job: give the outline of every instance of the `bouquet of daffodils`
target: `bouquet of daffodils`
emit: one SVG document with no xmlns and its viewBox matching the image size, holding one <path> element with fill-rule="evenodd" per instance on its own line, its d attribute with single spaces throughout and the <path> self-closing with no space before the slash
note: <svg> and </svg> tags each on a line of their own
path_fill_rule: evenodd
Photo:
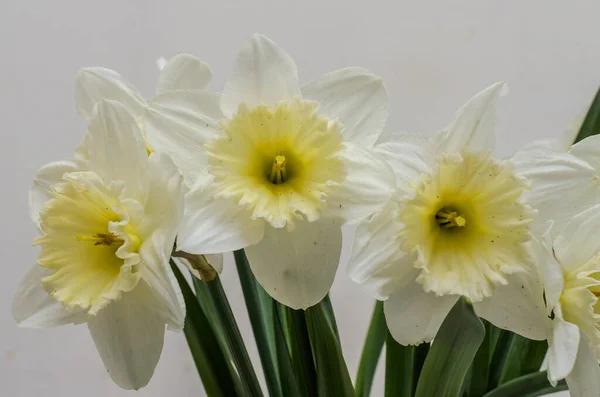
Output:
<svg viewBox="0 0 600 397">
<path fill-rule="evenodd" d="M 165 330 L 183 331 L 208 397 L 251 396 L 292 397 L 369 396 L 381 350 L 385 344 L 385 395 L 404 397 L 533 397 L 569 388 L 572 397 L 600 397 L 600 135 L 600 95 L 565 141 L 537 142 L 505 159 L 494 156 L 495 106 L 508 89 L 503 83 L 495 83 L 465 102 L 448 126 L 427 139 L 418 134 L 385 131 L 389 100 L 382 79 L 360 67 L 343 68 L 301 86 L 293 59 L 270 39 L 255 34 L 239 51 L 229 79 L 220 95 L 206 89 L 212 76 L 208 64 L 186 53 L 158 62 L 161 70 L 155 97 L 145 98 L 117 72 L 99 67 L 83 69 L 76 78 L 77 113 L 89 123 L 84 138 L 70 158 L 50 163 L 39 169 L 29 195 L 31 218 L 40 231 L 33 244 L 40 247 L 39 259 L 18 288 L 13 305 L 14 318 L 23 327 L 48 327 L 86 323 L 110 378 L 123 389 L 142 389 L 150 380 L 161 354 Z M 347 370 L 328 293 L 337 270 L 342 248 L 342 227 L 353 236 L 346 275 L 376 301 L 357 376 Z M 233 252 L 267 387 L 262 389 L 249 356 L 219 278 L 225 253 Z"/>
</svg>

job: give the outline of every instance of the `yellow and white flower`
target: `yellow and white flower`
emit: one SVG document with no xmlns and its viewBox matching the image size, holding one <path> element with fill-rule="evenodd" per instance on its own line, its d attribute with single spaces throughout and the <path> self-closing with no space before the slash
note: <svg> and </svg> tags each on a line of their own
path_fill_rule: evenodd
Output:
<svg viewBox="0 0 600 397">
<path fill-rule="evenodd" d="M 600 397 L 600 367 L 598 363 L 600 356 L 600 303 L 598 299 L 600 295 L 600 239 L 598 235 L 598 225 L 600 221 L 600 205 L 596 205 L 572 218 L 564 228 L 551 227 L 544 236 L 539 254 L 540 273 L 544 286 L 543 298 L 546 308 L 539 321 L 548 323 L 548 378 L 552 384 L 565 377 L 572 397 Z"/>
<path fill-rule="evenodd" d="M 329 291 L 337 269 L 342 245 L 341 224 L 368 216 L 388 199 L 394 179 L 393 172 L 381 157 L 369 150 L 380 135 L 388 114 L 387 94 L 380 78 L 361 68 L 346 68 L 329 73 L 303 87 L 299 85 L 296 65 L 289 55 L 263 35 L 254 35 L 238 53 L 231 75 L 218 102 L 203 93 L 189 91 L 186 100 L 177 91 L 150 101 L 144 121 L 147 136 L 172 156 L 193 187 L 186 201 L 186 216 L 178 238 L 178 249 L 195 253 L 206 251 L 208 226 L 199 224 L 197 215 L 206 210 L 201 197 L 209 190 L 226 211 L 221 222 L 236 222 L 244 237 L 222 234 L 223 244 L 245 247 L 252 270 L 266 291 L 279 301 L 293 308 L 306 308 L 320 301 Z M 213 185 L 196 190 L 197 183 L 207 178 Z"/>
<path fill-rule="evenodd" d="M 39 170 L 30 192 L 30 207 L 32 218 L 42 233 L 33 243 L 41 248 L 36 266 L 31 269 L 19 287 L 13 302 L 13 315 L 20 325 L 26 327 L 49 327 L 86 322 L 102 359 L 112 379 L 122 388 L 137 389 L 148 384 L 161 353 L 166 325 L 173 330 L 183 329 L 185 308 L 181 293 L 169 266 L 169 260 L 183 210 L 184 187 L 181 175 L 168 155 L 156 153 L 149 157 L 136 120 L 124 106 L 115 101 L 100 101 L 94 108 L 80 153 L 75 158 L 48 164 Z"/>
<path fill-rule="evenodd" d="M 522 279 L 534 267 L 529 248 L 531 237 L 529 227 L 536 213 L 522 197 L 529 187 L 529 182 L 519 174 L 513 161 L 496 158 L 493 154 L 496 99 L 506 90 L 502 83 L 497 83 L 473 97 L 458 112 L 449 127 L 427 140 L 416 134 L 392 134 L 387 140 L 378 142 L 374 149 L 385 157 L 396 173 L 396 193 L 383 210 L 358 225 L 347 272 L 352 279 L 384 303 L 386 321 L 393 337 L 401 344 L 416 344 L 433 339 L 446 315 L 461 295 L 472 302 L 477 314 L 502 328 L 507 328 L 533 339 L 545 339 L 545 328 L 536 325 L 529 314 L 539 310 L 531 296 L 538 292 Z"/>
</svg>

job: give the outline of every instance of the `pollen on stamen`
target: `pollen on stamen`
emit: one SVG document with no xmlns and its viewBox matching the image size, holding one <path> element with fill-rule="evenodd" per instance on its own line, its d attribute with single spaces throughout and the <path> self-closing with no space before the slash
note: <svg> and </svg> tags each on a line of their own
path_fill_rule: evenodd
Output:
<svg viewBox="0 0 600 397">
<path fill-rule="evenodd" d="M 285 155 L 277 155 L 274 160 L 269 180 L 274 184 L 280 184 L 285 182 L 286 176 L 286 165 L 287 161 Z"/>
</svg>

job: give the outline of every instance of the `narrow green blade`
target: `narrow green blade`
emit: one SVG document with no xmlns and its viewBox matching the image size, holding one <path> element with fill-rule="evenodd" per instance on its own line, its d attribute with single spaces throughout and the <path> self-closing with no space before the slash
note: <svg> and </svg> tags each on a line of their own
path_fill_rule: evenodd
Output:
<svg viewBox="0 0 600 397">
<path fill-rule="evenodd" d="M 593 101 L 583 122 L 579 132 L 574 142 L 574 144 L 590 136 L 597 135 L 600 131 L 600 90 L 599 88 Z"/>
<path fill-rule="evenodd" d="M 193 358 L 207 395 L 211 397 L 226 397 L 236 395 L 235 385 L 239 383 L 239 379 L 232 374 L 229 362 L 221 348 L 213 328 L 184 277 L 175 264 L 171 261 L 171 266 L 181 289 L 186 305 L 186 315 L 184 333 Z"/>
<path fill-rule="evenodd" d="M 350 397 L 354 396 L 354 391 L 345 361 L 342 354 L 341 347 L 331 326 L 322 303 L 320 303 L 307 309 L 305 313 L 311 343 L 314 354 L 317 377 L 317 395 L 329 397 Z"/>
<path fill-rule="evenodd" d="M 490 364 L 493 352 L 494 345 L 491 340 L 495 336 L 492 330 L 493 326 L 487 321 L 483 320 L 486 332 L 484 339 L 477 352 L 473 360 L 470 370 L 470 375 L 468 387 L 464 388 L 467 390 L 466 396 L 471 397 L 480 397 L 488 391 L 488 387 L 490 372 Z"/>
<path fill-rule="evenodd" d="M 245 302 L 259 354 L 268 390 L 271 397 L 277 397 L 282 396 L 281 386 L 279 380 L 276 345 L 276 339 L 274 327 L 273 311 L 276 304 L 257 281 L 251 271 L 247 258 L 243 249 L 234 252 L 235 261 L 244 297 Z"/>
<path fill-rule="evenodd" d="M 334 331 L 338 340 L 339 340 L 339 333 L 337 325 L 337 322 L 335 318 L 335 314 L 333 308 L 330 298 L 329 293 L 323 300 L 322 302 L 325 308 L 325 312 L 330 325 Z"/>
<path fill-rule="evenodd" d="M 430 343 L 423 343 L 415 347 L 415 354 L 413 365 L 413 387 L 412 394 L 415 395 L 416 389 L 424 363 L 429 352 L 430 348 Z"/>
<path fill-rule="evenodd" d="M 547 341 L 534 341 L 515 334 L 510 345 L 507 349 L 507 354 L 505 362 L 498 384 L 502 384 L 527 374 L 538 372 L 540 369 L 548 348 Z"/>
<path fill-rule="evenodd" d="M 284 328 L 284 323 L 280 320 L 279 311 L 273 303 L 271 306 L 271 312 L 274 319 L 274 330 L 276 345 L 276 351 L 279 373 L 281 377 L 281 386 L 282 396 L 289 397 L 296 397 L 309 396 L 306 394 L 302 394 L 295 371 L 294 370 L 291 357 L 283 330 Z"/>
<path fill-rule="evenodd" d="M 548 381 L 546 371 L 530 374 L 514 379 L 487 393 L 483 397 L 532 397 L 543 396 L 547 394 L 565 390 L 568 389 L 565 381 L 563 380 L 558 383 L 556 387 L 552 387 Z"/>
<path fill-rule="evenodd" d="M 374 308 L 370 324 L 367 333 L 361 356 L 356 380 L 355 391 L 357 397 L 369 397 L 378 362 L 385 340 L 387 331 L 383 311 L 383 302 L 377 301 Z"/>
<path fill-rule="evenodd" d="M 396 342 L 388 331 L 386 337 L 386 360 L 385 383 L 385 397 L 412 397 L 413 389 L 413 378 L 414 346 L 402 346 Z"/>
<path fill-rule="evenodd" d="M 436 336 L 425 361 L 417 387 L 415 397 L 460 397 L 463 382 L 475 355 L 485 336 L 485 329 L 482 323 L 473 311 L 472 307 L 461 298 L 456 303 L 442 324 Z"/>
<path fill-rule="evenodd" d="M 317 395 L 317 377 L 307 322 L 304 311 L 302 310 L 294 310 L 281 304 L 279 312 L 284 312 L 287 325 L 287 341 L 291 355 L 292 363 L 301 392 L 305 396 L 313 396 Z"/>
</svg>

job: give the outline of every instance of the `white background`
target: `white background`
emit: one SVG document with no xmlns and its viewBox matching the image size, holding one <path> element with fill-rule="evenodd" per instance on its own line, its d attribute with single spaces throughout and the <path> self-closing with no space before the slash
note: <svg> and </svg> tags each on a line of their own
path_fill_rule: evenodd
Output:
<svg viewBox="0 0 600 397">
<path fill-rule="evenodd" d="M 69 156 L 85 130 L 75 112 L 72 82 L 80 66 L 106 66 L 120 71 L 146 94 L 151 96 L 157 76 L 155 58 L 189 51 L 210 63 L 214 74 L 213 90 L 222 88 L 238 48 L 253 32 L 262 32 L 276 41 L 295 58 L 303 82 L 328 71 L 345 66 L 363 66 L 384 77 L 392 102 L 388 129 L 431 133 L 449 122 L 455 110 L 474 93 L 500 79 L 507 82 L 511 91 L 499 106 L 498 149 L 503 156 L 536 138 L 557 137 L 593 96 L 600 81 L 600 1 L 453 1 L 449 2 L 348 0 L 258 1 L 112 1 L 1 1 L 0 14 L 0 168 L 2 177 L 0 247 L 0 396 L 126 396 L 134 393 L 119 390 L 109 379 L 84 326 L 45 330 L 17 329 L 10 313 L 11 298 L 23 274 L 34 263 L 38 250 L 30 246 L 36 230 L 28 218 L 27 191 L 36 169 L 47 162 Z M 344 350 L 352 375 L 355 371 L 373 302 L 347 279 L 343 270 L 346 252 L 332 292 Z M 155 376 L 139 396 L 203 396 L 203 391 L 182 334 L 169 334 Z M 245 336 L 252 339 L 234 267 L 226 265 L 223 279 Z M 250 354 L 256 359 L 256 347 L 249 345 Z M 382 396 L 380 385 L 374 395 Z"/>
</svg>

